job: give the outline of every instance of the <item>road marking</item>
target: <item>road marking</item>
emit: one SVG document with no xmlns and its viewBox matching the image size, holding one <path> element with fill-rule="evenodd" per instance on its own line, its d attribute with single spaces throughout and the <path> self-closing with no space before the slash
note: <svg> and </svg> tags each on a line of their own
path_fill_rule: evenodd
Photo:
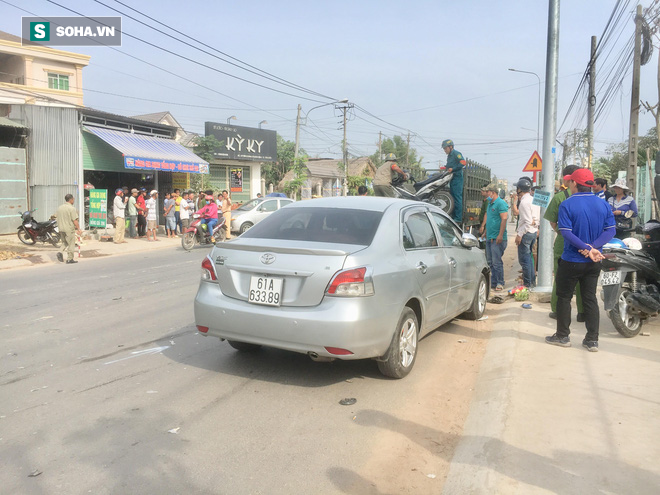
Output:
<svg viewBox="0 0 660 495">
<path fill-rule="evenodd" d="M 158 347 L 152 348 L 139 351 L 133 351 L 130 356 L 104 363 L 104 365 L 114 364 L 115 363 L 130 359 L 137 357 L 161 353 L 165 350 L 171 346 L 160 346 Z"/>
</svg>

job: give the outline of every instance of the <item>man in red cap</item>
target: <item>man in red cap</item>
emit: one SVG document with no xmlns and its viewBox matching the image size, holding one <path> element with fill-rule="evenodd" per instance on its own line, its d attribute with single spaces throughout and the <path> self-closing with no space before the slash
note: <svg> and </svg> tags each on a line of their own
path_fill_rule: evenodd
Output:
<svg viewBox="0 0 660 495">
<path fill-rule="evenodd" d="M 582 345 L 592 352 L 598 351 L 599 324 L 599 308 L 596 294 L 598 278 L 601 270 L 600 262 L 603 258 L 600 249 L 615 235 L 615 223 L 613 214 L 607 204 L 590 191 L 594 184 L 593 173 L 587 169 L 579 169 L 564 178 L 571 191 L 572 195 L 560 204 L 558 218 L 558 229 L 564 240 L 564 249 L 559 262 L 556 277 L 557 301 L 557 319 L 556 334 L 545 338 L 547 343 L 564 347 L 570 347 L 571 300 L 577 283 L 581 285 L 585 322 L 587 332 Z"/>
</svg>

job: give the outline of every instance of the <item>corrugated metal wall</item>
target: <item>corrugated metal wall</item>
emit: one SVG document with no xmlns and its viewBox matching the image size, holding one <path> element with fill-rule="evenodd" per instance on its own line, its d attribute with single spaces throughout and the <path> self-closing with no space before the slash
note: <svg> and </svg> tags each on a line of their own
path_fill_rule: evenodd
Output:
<svg viewBox="0 0 660 495">
<path fill-rule="evenodd" d="M 16 233 L 17 227 L 21 225 L 21 219 L 20 214 L 28 209 L 27 200 L 26 173 L 26 156 L 25 149 L 15 148 L 0 147 L 0 234 L 9 234 Z"/>
<path fill-rule="evenodd" d="M 70 193 L 76 197 L 76 206 L 79 202 L 77 186 L 80 174 L 80 133 L 78 123 L 78 113 L 76 109 L 28 105 L 22 105 L 23 124 L 31 129 L 28 141 L 28 181 L 31 197 L 31 209 L 39 208 L 34 217 L 39 221 L 44 221 L 50 217 L 64 201 L 64 196 Z"/>
</svg>

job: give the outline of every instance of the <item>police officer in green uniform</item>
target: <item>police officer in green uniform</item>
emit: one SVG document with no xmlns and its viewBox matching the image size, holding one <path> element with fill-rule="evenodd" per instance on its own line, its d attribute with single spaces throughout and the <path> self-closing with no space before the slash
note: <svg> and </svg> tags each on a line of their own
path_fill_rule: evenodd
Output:
<svg viewBox="0 0 660 495">
<path fill-rule="evenodd" d="M 446 169 L 452 172 L 453 176 L 450 182 L 450 192 L 454 200 L 453 220 L 460 224 L 462 222 L 463 206 L 463 169 L 466 165 L 466 160 L 460 152 L 454 149 L 454 144 L 452 140 L 447 139 L 442 142 L 442 147 L 446 154 L 448 155 Z"/>
<path fill-rule="evenodd" d="M 393 153 L 389 153 L 386 157 L 386 162 L 377 169 L 373 182 L 374 195 L 378 196 L 391 197 L 396 197 L 393 186 L 391 184 L 393 179 L 397 177 L 397 175 L 403 175 L 405 179 L 408 176 L 399 167 L 396 162 L 396 158 Z"/>
<path fill-rule="evenodd" d="M 559 205 L 572 194 L 565 179 L 561 190 L 553 196 L 544 214 L 544 218 L 550 222 L 556 233 L 557 231 Z M 558 262 L 564 250 L 564 240 L 563 236 L 558 234 L 555 240 L 553 250 L 554 270 L 555 278 L 558 270 Z M 577 321 L 584 322 L 584 312 L 579 282 L 575 288 L 576 301 L 578 310 Z M 550 317 L 556 320 L 557 301 L 556 280 L 554 280 L 551 301 L 551 310 Z M 562 171 L 562 177 L 569 176 L 575 171 L 580 168 L 574 165 L 566 166 Z"/>
</svg>

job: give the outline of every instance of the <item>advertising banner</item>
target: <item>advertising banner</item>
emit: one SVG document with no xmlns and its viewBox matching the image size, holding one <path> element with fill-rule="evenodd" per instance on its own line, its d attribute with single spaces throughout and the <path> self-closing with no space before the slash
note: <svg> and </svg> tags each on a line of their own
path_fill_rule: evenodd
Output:
<svg viewBox="0 0 660 495">
<path fill-rule="evenodd" d="M 230 192 L 243 192 L 242 172 L 242 168 L 231 168 L 230 187 Z"/>
<path fill-rule="evenodd" d="M 277 131 L 267 130 L 209 122 L 205 122 L 205 132 L 206 136 L 212 135 L 221 143 L 220 147 L 214 150 L 213 155 L 215 159 L 224 159 L 267 162 L 273 162 L 277 160 Z"/>
<path fill-rule="evenodd" d="M 172 190 L 176 189 L 185 190 L 190 188 L 190 175 L 186 173 L 178 173 L 174 172 L 176 173 L 172 173 Z"/>
<path fill-rule="evenodd" d="M 89 216 L 89 228 L 105 228 L 107 225 L 107 189 L 90 189 Z"/>
<path fill-rule="evenodd" d="M 159 160 L 128 156 L 124 156 L 124 164 L 126 169 L 132 169 L 164 171 L 188 173 L 207 174 L 209 173 L 209 169 L 208 165 L 204 163 L 178 162 L 163 160 Z"/>
</svg>

